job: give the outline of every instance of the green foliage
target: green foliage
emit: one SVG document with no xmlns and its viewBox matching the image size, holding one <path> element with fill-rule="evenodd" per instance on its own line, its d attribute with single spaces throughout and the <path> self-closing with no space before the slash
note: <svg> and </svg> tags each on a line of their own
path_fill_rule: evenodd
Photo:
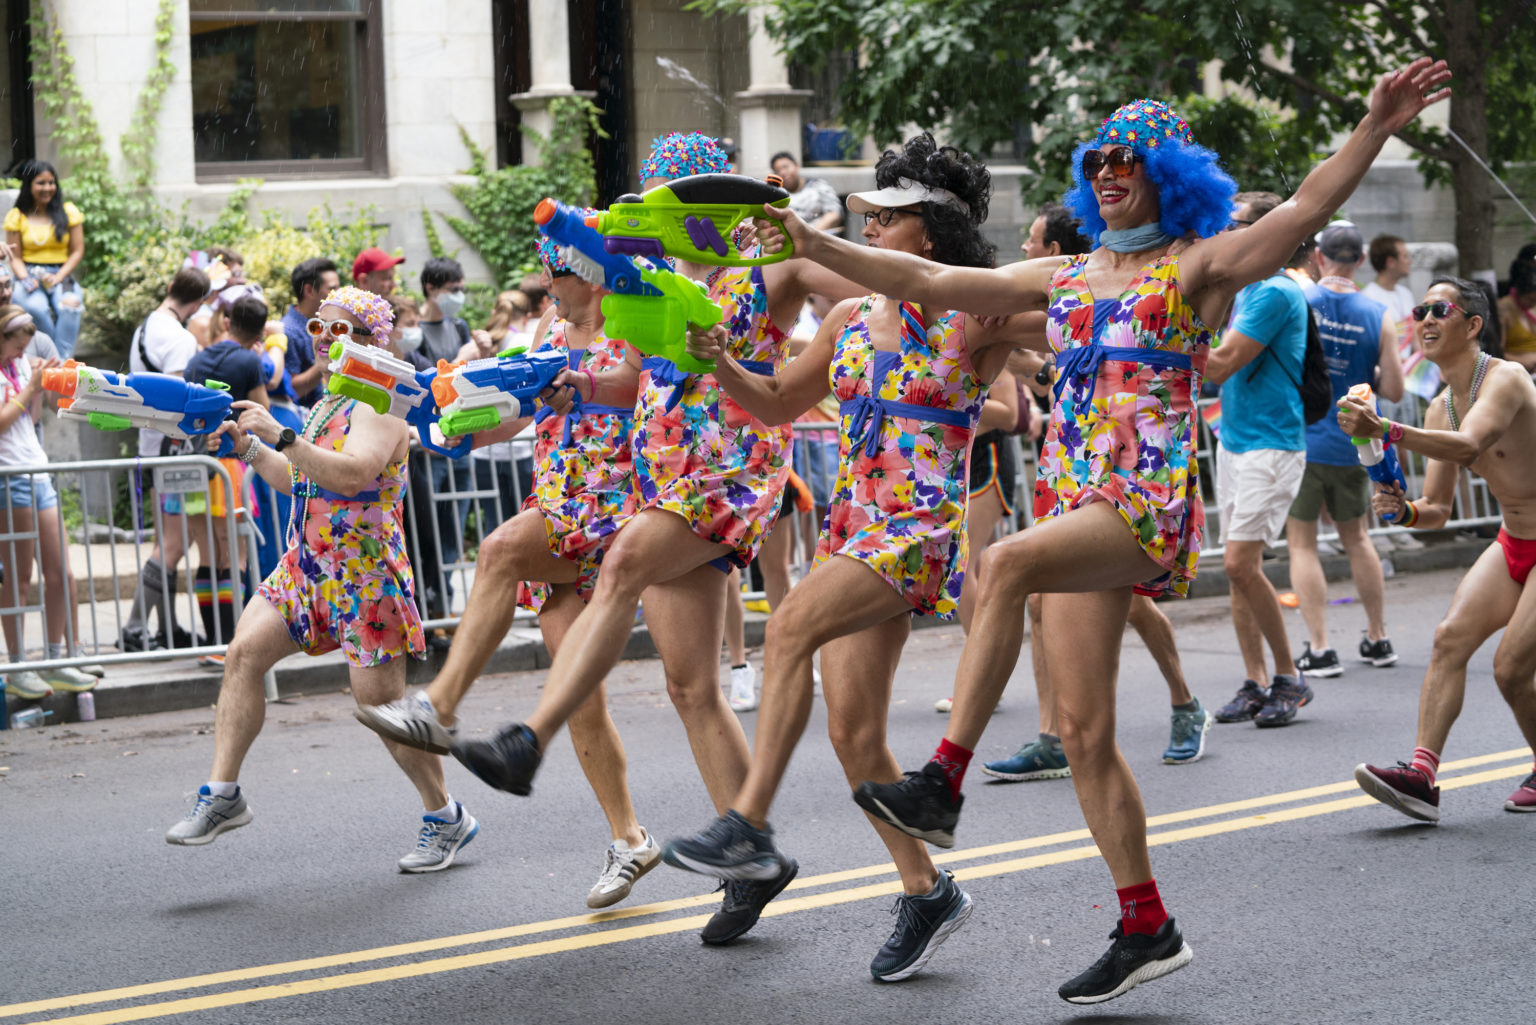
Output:
<svg viewBox="0 0 1536 1025">
<path fill-rule="evenodd" d="M 178 8 L 177 0 L 160 0 L 154 27 L 155 54 L 150 71 L 141 89 L 131 124 L 120 140 L 120 146 L 129 176 L 129 187 L 136 192 L 146 192 L 154 184 L 154 145 L 158 130 L 158 120 L 165 94 L 175 77 L 176 66 L 169 53 L 173 34 L 174 18 Z"/>
<path fill-rule="evenodd" d="M 448 251 L 443 243 L 435 221 L 427 208 L 423 206 L 421 210 L 421 217 L 430 255 L 434 258 L 440 258 L 444 257 L 457 258 L 457 250 Z"/>
<path fill-rule="evenodd" d="M 1311 168 L 1323 155 L 1293 119 L 1282 118 L 1272 110 L 1235 95 L 1217 99 L 1191 95 L 1177 102 L 1176 107 L 1191 125 L 1192 134 L 1204 145 L 1222 155 L 1223 166 L 1236 181 L 1240 191 L 1269 191 L 1284 196 L 1291 195 Z"/>
<path fill-rule="evenodd" d="M 523 129 L 538 150 L 539 164 L 492 169 L 488 154 L 474 144 L 461 127 L 461 135 L 472 160 L 467 172 L 476 178 L 475 183 L 451 185 L 451 192 L 464 206 L 467 216 L 440 214 L 446 223 L 480 255 L 491 271 L 499 288 L 514 287 L 525 273 L 538 268 L 535 247 L 537 232 L 531 218 L 535 205 L 548 195 L 573 205 L 590 205 L 596 190 L 594 167 L 586 143 L 591 134 L 603 135 L 597 121 L 600 111 L 584 98 L 561 98 L 552 102 L 553 131 L 547 140 L 527 128 Z"/>
</svg>

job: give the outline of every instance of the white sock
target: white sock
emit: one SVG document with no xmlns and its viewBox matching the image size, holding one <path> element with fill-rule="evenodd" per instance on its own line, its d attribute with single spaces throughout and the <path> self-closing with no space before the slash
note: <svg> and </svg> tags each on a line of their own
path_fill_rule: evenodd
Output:
<svg viewBox="0 0 1536 1025">
<path fill-rule="evenodd" d="M 444 807 L 436 810 L 426 812 L 426 816 L 434 817 L 448 823 L 455 823 L 459 821 L 461 809 L 450 795 Z"/>
<path fill-rule="evenodd" d="M 65 646 L 62 644 L 53 644 L 51 643 L 47 645 L 47 655 L 49 659 L 57 659 L 65 657 Z"/>
<path fill-rule="evenodd" d="M 233 798 L 239 791 L 239 787 L 238 782 L 231 782 L 209 781 L 206 785 L 213 796 L 224 798 Z"/>
</svg>

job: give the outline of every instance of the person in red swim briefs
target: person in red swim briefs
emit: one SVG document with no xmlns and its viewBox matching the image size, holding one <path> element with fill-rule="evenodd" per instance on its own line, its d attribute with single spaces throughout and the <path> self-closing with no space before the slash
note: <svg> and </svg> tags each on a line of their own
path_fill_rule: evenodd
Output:
<svg viewBox="0 0 1536 1025">
<path fill-rule="evenodd" d="M 1505 629 L 1494 658 L 1494 678 L 1528 742 L 1536 749 L 1536 591 L 1527 583 L 1536 560 L 1536 476 L 1530 472 L 1528 454 L 1536 444 L 1536 386 L 1520 364 L 1491 357 L 1480 349 L 1479 338 L 1491 315 L 1486 297 L 1476 283 L 1444 276 L 1435 280 L 1411 315 L 1426 357 L 1438 364 L 1447 387 L 1430 407 L 1422 430 L 1380 419 L 1368 401 L 1352 396 L 1342 400 L 1337 420 L 1355 438 L 1386 438 L 1393 444 L 1429 457 L 1422 498 L 1410 503 L 1397 486 L 1376 486 L 1375 511 L 1407 526 L 1434 530 L 1449 520 L 1461 466 L 1482 475 L 1501 507 L 1504 521 L 1495 544 L 1489 546 L 1460 583 L 1446 617 L 1437 631 L 1421 695 L 1416 747 L 1410 761 L 1387 769 L 1364 763 L 1355 768 L 1356 781 L 1369 795 L 1415 819 L 1439 821 L 1439 789 L 1435 782 L 1441 752 L 1462 706 L 1469 658 L 1494 632 Z M 1536 774 L 1533 770 L 1504 803 L 1509 812 L 1536 812 Z"/>
</svg>

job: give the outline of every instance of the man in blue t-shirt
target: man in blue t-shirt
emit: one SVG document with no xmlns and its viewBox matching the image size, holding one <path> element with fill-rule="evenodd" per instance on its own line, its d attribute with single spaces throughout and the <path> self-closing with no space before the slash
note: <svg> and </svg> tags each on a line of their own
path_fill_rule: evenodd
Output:
<svg viewBox="0 0 1536 1025">
<path fill-rule="evenodd" d="M 1293 661 L 1278 595 L 1261 569 L 1264 547 L 1277 541 L 1301 482 L 1306 463 L 1305 422 L 1299 388 L 1306 349 L 1308 307 L 1300 287 L 1278 267 L 1272 276 L 1241 289 L 1235 301 L 1233 318 L 1207 362 L 1205 378 L 1221 385 L 1222 414 L 1217 459 L 1217 500 L 1234 623 L 1246 677 L 1235 698 L 1214 714 L 1218 722 L 1255 721 L 1259 727 L 1281 726 L 1291 722 L 1313 694 Z M 1251 192 L 1236 195 L 1231 230 L 1242 230 L 1279 205 L 1282 199 L 1271 193 Z M 1263 644 L 1268 643 L 1276 668 L 1267 689 Z"/>
<path fill-rule="evenodd" d="M 284 359 L 298 403 L 309 407 L 322 395 L 318 387 L 323 366 L 329 359 L 323 352 L 318 362 L 306 324 L 316 315 L 323 298 L 339 287 L 339 274 L 333 261 L 321 257 L 304 261 L 294 267 L 289 278 L 294 301 L 285 313 L 282 322 L 288 345 Z"/>
<path fill-rule="evenodd" d="M 1371 486 L 1368 474 L 1359 462 L 1358 450 L 1331 415 L 1307 427 L 1306 467 L 1299 492 L 1289 511 L 1287 530 L 1292 585 L 1310 638 L 1295 664 L 1308 676 L 1336 677 L 1344 671 L 1338 655 L 1328 643 L 1326 578 L 1318 555 L 1318 519 L 1325 506 L 1348 556 L 1356 589 L 1367 616 L 1368 627 L 1358 647 L 1361 660 L 1380 668 L 1398 661 L 1384 624 L 1384 583 L 1381 562 L 1368 534 Z M 1321 274 L 1317 284 L 1306 292 L 1317 323 L 1330 374 L 1335 402 L 1357 384 L 1370 384 L 1379 398 L 1398 402 L 1404 393 L 1404 379 L 1398 350 L 1396 324 L 1383 305 L 1361 294 L 1353 280 L 1366 252 L 1362 233 L 1349 222 L 1337 222 L 1322 230 L 1314 257 Z"/>
</svg>

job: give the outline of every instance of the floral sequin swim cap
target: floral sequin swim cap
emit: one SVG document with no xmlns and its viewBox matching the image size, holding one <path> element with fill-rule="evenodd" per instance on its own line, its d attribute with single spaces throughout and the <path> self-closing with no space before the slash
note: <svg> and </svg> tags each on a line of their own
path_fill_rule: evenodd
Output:
<svg viewBox="0 0 1536 1025">
<path fill-rule="evenodd" d="M 329 305 L 346 310 L 358 319 L 368 330 L 377 344 L 383 345 L 388 343 L 394 320 L 393 310 L 386 299 L 374 293 L 352 286 L 344 286 L 331 291 L 322 302 L 321 307 Z"/>
<path fill-rule="evenodd" d="M 1143 151 L 1155 149 L 1165 141 L 1186 145 L 1194 144 L 1192 133 L 1187 122 L 1161 101 L 1143 98 L 1124 105 L 1103 121 L 1094 146 L 1114 144 L 1126 145 Z"/>
<path fill-rule="evenodd" d="M 650 154 L 640 167 L 639 179 L 642 183 L 653 178 L 669 179 L 707 173 L 726 173 L 729 169 L 729 159 L 717 140 L 701 133 L 670 133 L 652 141 Z"/>
</svg>

